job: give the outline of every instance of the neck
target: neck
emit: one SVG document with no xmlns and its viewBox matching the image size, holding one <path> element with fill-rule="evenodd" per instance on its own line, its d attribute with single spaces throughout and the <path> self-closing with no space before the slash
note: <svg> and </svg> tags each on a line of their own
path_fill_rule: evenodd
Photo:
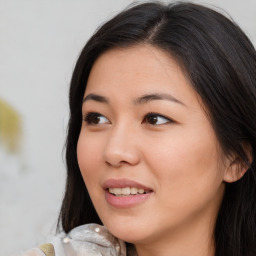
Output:
<svg viewBox="0 0 256 256">
<path fill-rule="evenodd" d="M 198 225 L 190 225 L 188 224 L 178 230 L 172 230 L 172 232 L 168 234 L 168 231 L 166 231 L 165 236 L 158 240 L 153 238 L 152 241 L 139 244 L 136 244 L 135 246 L 138 256 L 149 256 L 153 255 L 164 256 L 188 256 L 186 255 L 195 256 L 215 256 L 215 247 L 213 234 L 214 232 L 215 221 L 209 222 L 210 221 L 200 219 Z"/>
</svg>

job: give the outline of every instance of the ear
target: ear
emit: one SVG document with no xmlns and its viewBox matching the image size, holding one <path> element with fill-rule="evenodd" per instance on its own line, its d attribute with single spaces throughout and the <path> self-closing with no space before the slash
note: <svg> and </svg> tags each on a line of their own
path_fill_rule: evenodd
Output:
<svg viewBox="0 0 256 256">
<path fill-rule="evenodd" d="M 248 168 L 248 166 L 238 157 L 234 159 L 236 160 L 230 161 L 230 162 L 225 171 L 223 180 L 228 183 L 232 183 L 237 181 L 243 177 L 246 172 Z"/>
<path fill-rule="evenodd" d="M 236 155 L 232 155 L 229 159 L 226 164 L 227 167 L 224 174 L 224 181 L 230 183 L 235 182 L 242 178 L 248 169 L 249 167 L 248 165 L 240 156 Z M 252 149 L 250 145 L 246 143 L 243 143 L 243 148 L 244 150 L 249 163 L 251 164 L 253 160 L 253 154 Z"/>
</svg>

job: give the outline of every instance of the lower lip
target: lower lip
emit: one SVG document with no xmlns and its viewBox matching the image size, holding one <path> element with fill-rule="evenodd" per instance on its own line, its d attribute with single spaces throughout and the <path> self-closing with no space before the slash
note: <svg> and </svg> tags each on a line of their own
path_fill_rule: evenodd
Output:
<svg viewBox="0 0 256 256">
<path fill-rule="evenodd" d="M 108 192 L 110 191 L 106 190 L 105 193 L 105 197 L 108 203 L 113 206 L 117 208 L 127 208 L 135 206 L 140 204 L 144 202 L 151 196 L 152 192 L 144 194 L 139 194 L 127 196 L 116 196 Z"/>
</svg>

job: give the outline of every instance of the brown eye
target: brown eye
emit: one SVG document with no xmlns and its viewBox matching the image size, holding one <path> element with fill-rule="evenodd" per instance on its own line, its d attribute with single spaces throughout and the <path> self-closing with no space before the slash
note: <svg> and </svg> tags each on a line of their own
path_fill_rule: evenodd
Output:
<svg viewBox="0 0 256 256">
<path fill-rule="evenodd" d="M 96 115 L 92 115 L 90 119 L 90 122 L 94 124 L 98 124 L 100 121 L 100 116 Z"/>
<path fill-rule="evenodd" d="M 151 124 L 155 125 L 158 121 L 158 117 L 156 116 L 149 116 L 148 118 L 147 116 L 147 121 L 150 125 Z"/>
<path fill-rule="evenodd" d="M 95 125 L 109 123 L 109 120 L 105 117 L 102 115 L 98 113 L 95 113 L 91 112 L 85 115 L 84 120 L 87 124 L 91 125 Z"/>
<path fill-rule="evenodd" d="M 145 120 L 146 123 L 153 125 L 159 125 L 169 123 L 173 121 L 171 120 L 170 119 L 158 114 L 153 113 L 149 113 L 151 114 L 146 115 Z"/>
</svg>

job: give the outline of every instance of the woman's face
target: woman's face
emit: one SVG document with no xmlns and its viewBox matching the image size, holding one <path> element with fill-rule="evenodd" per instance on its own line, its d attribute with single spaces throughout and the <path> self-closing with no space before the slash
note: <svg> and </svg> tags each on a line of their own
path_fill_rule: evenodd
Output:
<svg viewBox="0 0 256 256">
<path fill-rule="evenodd" d="M 198 96 L 192 88 L 177 62 L 163 51 L 148 45 L 140 45 L 132 48 L 110 50 L 99 57 L 94 64 L 89 77 L 82 107 L 83 119 L 77 150 L 79 166 L 85 183 L 97 212 L 105 226 L 117 237 L 136 244 L 142 244 L 153 243 L 187 234 L 192 230 L 211 229 L 214 223 L 224 191 L 224 185 L 223 181 L 226 171 L 221 161 L 219 146 L 213 129 L 203 109 Z"/>
</svg>

